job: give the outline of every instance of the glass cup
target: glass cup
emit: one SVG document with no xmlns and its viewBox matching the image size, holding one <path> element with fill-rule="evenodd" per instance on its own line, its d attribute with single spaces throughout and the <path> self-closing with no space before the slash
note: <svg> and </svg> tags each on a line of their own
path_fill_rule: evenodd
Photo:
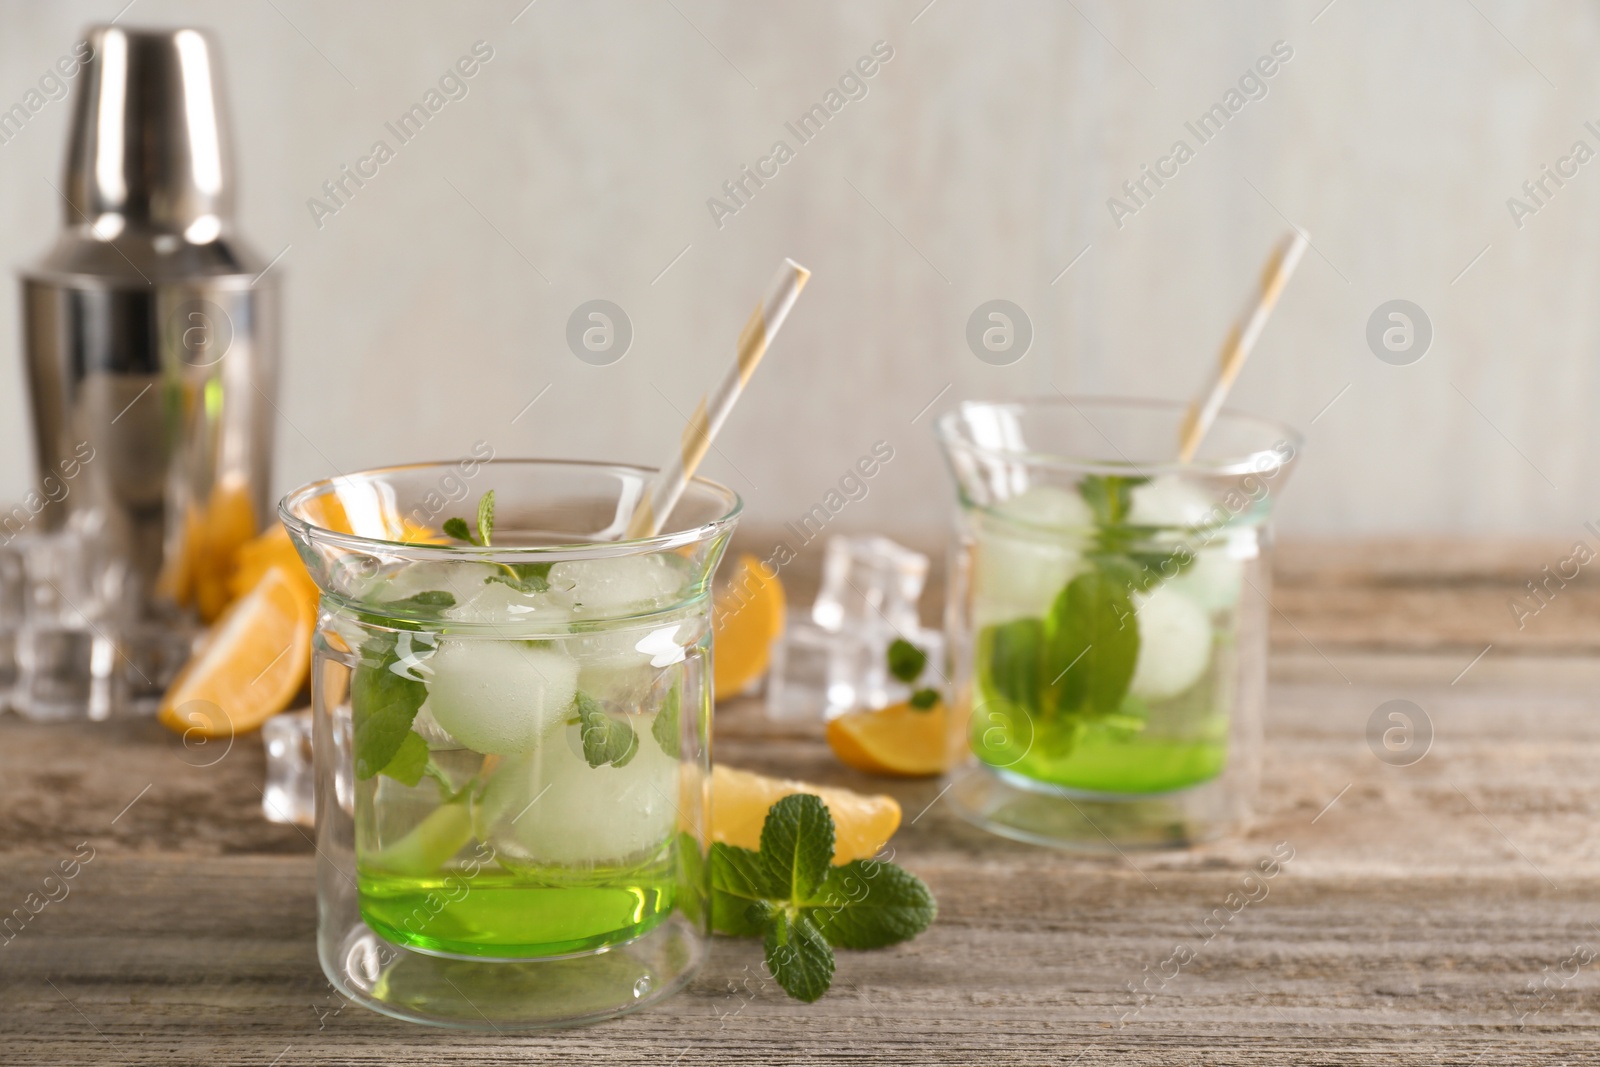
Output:
<svg viewBox="0 0 1600 1067">
<path fill-rule="evenodd" d="M 939 419 L 936 430 L 959 490 L 960 514 L 946 605 L 952 704 L 970 758 L 952 773 L 949 797 L 966 819 L 993 832 L 1032 843 L 1095 851 L 1187 845 L 1227 833 L 1248 821 L 1258 781 L 1268 633 L 1269 513 L 1303 442 L 1281 423 L 1222 412 L 1192 463 L 1174 460 L 1185 407 L 1163 401 L 1066 399 L 1008 403 L 968 402 Z"/>
<path fill-rule="evenodd" d="M 279 512 L 323 595 L 314 641 L 312 678 L 320 960 L 331 983 L 348 998 L 396 1018 L 445 1026 L 502 1030 L 589 1022 L 643 1007 L 683 987 L 706 955 L 710 688 L 709 585 L 741 507 L 737 494 L 708 481 L 691 482 L 662 535 L 617 541 L 652 471 L 615 465 L 520 460 L 390 467 L 307 485 L 285 497 Z M 478 538 L 481 495 L 492 490 L 493 524 L 486 546 L 446 536 L 444 529 Z"/>
</svg>

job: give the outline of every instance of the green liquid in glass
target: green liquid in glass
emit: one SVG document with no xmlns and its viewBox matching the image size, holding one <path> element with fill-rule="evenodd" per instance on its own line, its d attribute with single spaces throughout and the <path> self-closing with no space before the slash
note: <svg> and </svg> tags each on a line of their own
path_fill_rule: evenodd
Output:
<svg viewBox="0 0 1600 1067">
<path fill-rule="evenodd" d="M 427 951 L 473 956 L 512 958 L 544 957 L 586 951 L 631 940 L 649 932 L 672 911 L 676 893 L 672 864 L 658 863 L 646 867 L 591 871 L 584 885 L 561 884 L 570 871 L 512 873 L 486 866 L 472 879 L 361 872 L 359 884 L 362 917 L 377 933 L 395 943 Z"/>
<path fill-rule="evenodd" d="M 1108 719 L 1045 708 L 1042 701 L 1025 704 L 1006 698 L 995 683 L 995 665 L 990 654 L 994 641 L 979 637 L 975 661 L 978 700 L 970 727 L 970 746 L 979 759 L 1008 773 L 1048 785 L 1105 794 L 1154 794 L 1191 787 L 1215 779 L 1227 766 L 1227 713 L 1210 710 L 1214 697 L 1211 671 L 1187 696 L 1152 706 L 1139 702 L 1128 709 L 1139 714 Z M 1219 641 L 1212 658 L 1224 657 L 1229 642 Z"/>
</svg>

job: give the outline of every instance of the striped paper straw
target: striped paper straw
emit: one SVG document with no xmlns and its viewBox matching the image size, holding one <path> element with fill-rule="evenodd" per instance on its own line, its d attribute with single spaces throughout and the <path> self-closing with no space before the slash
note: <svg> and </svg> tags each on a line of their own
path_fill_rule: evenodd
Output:
<svg viewBox="0 0 1600 1067">
<path fill-rule="evenodd" d="M 1192 402 L 1185 416 L 1180 433 L 1179 461 L 1190 463 L 1215 419 L 1251 351 L 1259 338 L 1280 294 L 1295 270 L 1309 243 L 1307 237 L 1298 230 L 1284 236 L 1261 271 L 1258 290 L 1245 313 L 1235 322 L 1222 349 L 1215 376 L 1202 394 Z"/>
<path fill-rule="evenodd" d="M 810 271 L 787 258 L 776 273 L 761 304 L 756 307 L 738 338 L 735 362 L 714 391 L 701 397 L 682 435 L 679 450 L 672 463 L 661 470 L 648 486 L 628 525 L 625 535 L 627 539 L 654 536 L 671 512 L 712 442 L 809 278 Z"/>
</svg>

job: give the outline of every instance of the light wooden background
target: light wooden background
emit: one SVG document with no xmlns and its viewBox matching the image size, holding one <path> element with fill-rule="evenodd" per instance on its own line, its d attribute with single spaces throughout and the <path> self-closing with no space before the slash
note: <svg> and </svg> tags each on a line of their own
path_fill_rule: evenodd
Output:
<svg viewBox="0 0 1600 1067">
<path fill-rule="evenodd" d="M 458 455 L 483 438 L 499 452 L 651 460 L 669 446 L 780 256 L 792 255 L 816 271 L 813 284 L 707 466 L 750 498 L 752 523 L 771 527 L 808 509 L 874 440 L 890 440 L 898 458 L 838 524 L 936 544 L 949 492 L 921 409 L 965 396 L 1119 391 L 1179 396 L 1193 389 L 1268 246 L 1291 220 L 1316 242 L 1238 391 L 1238 404 L 1309 428 L 1311 447 L 1281 516 L 1287 530 L 1325 535 L 1415 532 L 1577 534 L 1595 487 L 1600 163 L 1586 165 L 1518 230 L 1504 202 L 1581 138 L 1600 149 L 1584 120 L 1600 118 L 1600 8 L 1575 1 L 1524 5 L 1505 0 L 1111 3 L 1106 0 L 889 0 L 754 4 L 720 0 L 506 0 L 454 4 L 136 1 L 124 22 L 215 26 L 227 52 L 246 232 L 286 277 L 289 314 L 277 488 L 362 465 Z M 0 150 L 0 260 L 20 265 L 48 244 L 60 207 L 55 191 L 69 104 L 54 102 Z M 496 58 L 342 210 L 317 228 L 305 203 L 481 38 Z M 0 106 L 19 100 L 87 22 L 113 17 L 126 0 L 0 1 Z M 895 58 L 720 231 L 705 202 L 881 39 Z M 1294 57 L 1136 216 L 1114 227 L 1105 200 L 1185 131 L 1280 39 Z M 0 284 L 0 505 L 20 498 L 30 485 L 14 286 Z M 606 368 L 579 363 L 562 339 L 569 313 L 594 297 L 621 304 L 637 334 L 624 360 Z M 1031 351 L 1012 367 L 981 364 L 963 340 L 968 314 L 997 296 L 1022 305 L 1036 329 Z M 1395 297 L 1421 304 L 1435 328 L 1430 352 L 1408 368 L 1379 363 L 1363 340 L 1368 315 Z"/>
</svg>

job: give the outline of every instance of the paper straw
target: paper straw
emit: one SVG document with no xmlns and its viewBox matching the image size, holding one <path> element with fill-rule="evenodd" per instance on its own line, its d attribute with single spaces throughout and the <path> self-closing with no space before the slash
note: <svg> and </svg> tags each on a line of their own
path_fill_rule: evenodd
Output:
<svg viewBox="0 0 1600 1067">
<path fill-rule="evenodd" d="M 734 363 L 715 390 L 701 397 L 682 435 L 680 447 L 672 463 L 661 470 L 648 486 L 628 525 L 624 537 L 630 539 L 655 535 L 668 517 L 759 362 L 782 325 L 811 272 L 790 259 L 785 259 L 769 286 L 764 300 L 755 308 L 738 339 Z"/>
<path fill-rule="evenodd" d="M 1191 461 L 1215 419 L 1251 351 L 1259 338 L 1280 294 L 1292 275 L 1309 244 L 1307 237 L 1302 232 L 1295 231 L 1286 235 L 1274 250 L 1261 272 L 1258 289 L 1249 307 L 1234 324 L 1222 349 L 1215 376 L 1204 391 L 1190 404 L 1180 431 L 1179 461 L 1185 463 Z"/>
</svg>

